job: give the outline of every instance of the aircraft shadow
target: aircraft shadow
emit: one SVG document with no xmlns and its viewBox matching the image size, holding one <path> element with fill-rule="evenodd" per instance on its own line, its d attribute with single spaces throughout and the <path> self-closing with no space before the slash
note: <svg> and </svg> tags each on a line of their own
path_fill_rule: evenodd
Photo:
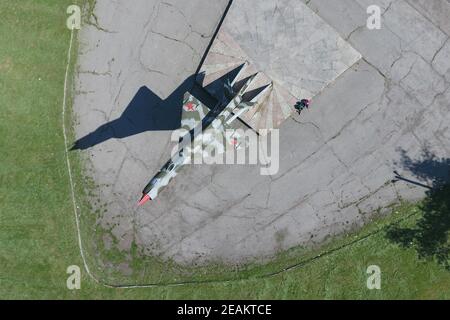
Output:
<svg viewBox="0 0 450 320">
<path fill-rule="evenodd" d="M 121 139 L 149 131 L 172 131 L 181 128 L 181 119 L 184 94 L 188 91 L 192 94 L 210 109 L 217 105 L 217 99 L 210 95 L 206 90 L 196 83 L 196 79 L 205 75 L 201 74 L 195 74 L 190 76 L 185 80 L 164 100 L 147 87 L 142 86 L 119 118 L 102 125 L 94 131 L 76 141 L 72 146 L 71 151 L 88 149 L 104 142 L 110 139 Z M 207 89 L 223 88 L 225 81 L 236 76 L 242 66 L 240 66 L 208 85 Z"/>
<path fill-rule="evenodd" d="M 151 90 L 145 86 L 141 87 L 120 117 L 102 125 L 94 131 L 76 141 L 71 150 L 85 150 L 102 143 L 110 139 L 121 139 L 149 131 L 165 131 L 178 129 L 180 127 L 183 96 L 186 91 L 189 91 L 194 84 L 194 76 L 190 76 L 171 94 L 169 95 L 167 99 L 163 100 Z"/>
</svg>

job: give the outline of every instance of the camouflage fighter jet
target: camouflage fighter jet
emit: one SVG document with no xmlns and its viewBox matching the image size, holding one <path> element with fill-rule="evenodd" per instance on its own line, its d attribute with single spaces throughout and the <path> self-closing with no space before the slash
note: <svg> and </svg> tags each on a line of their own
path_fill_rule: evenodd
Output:
<svg viewBox="0 0 450 320">
<path fill-rule="evenodd" d="M 204 157 L 210 157 L 227 152 L 228 148 L 241 149 L 246 147 L 246 139 L 239 134 L 240 118 L 253 109 L 257 108 L 263 103 L 272 86 L 271 82 L 262 86 L 257 86 L 262 83 L 258 79 L 258 72 L 239 81 L 248 64 L 244 63 L 232 81 L 228 80 L 222 85 L 222 97 L 215 107 L 211 110 L 200 101 L 188 92 L 184 96 L 182 115 L 182 129 L 189 133 L 181 141 L 179 152 L 173 156 L 151 180 L 144 189 L 139 205 L 142 205 L 149 201 L 154 200 L 179 172 L 184 166 L 191 163 L 193 157 L 197 156 Z M 251 98 L 250 90 L 257 93 Z"/>
</svg>

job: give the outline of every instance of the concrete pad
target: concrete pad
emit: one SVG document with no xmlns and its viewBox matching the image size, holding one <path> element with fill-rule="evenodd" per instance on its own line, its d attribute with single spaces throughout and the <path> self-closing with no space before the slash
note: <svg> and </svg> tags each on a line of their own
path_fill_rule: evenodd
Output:
<svg viewBox="0 0 450 320">
<path fill-rule="evenodd" d="M 237 1 L 227 20 L 236 23 L 226 27 L 246 55 L 291 91 L 301 95 L 316 95 L 312 109 L 286 121 L 280 131 L 280 172 L 272 177 L 261 176 L 258 166 L 191 166 L 182 171 L 172 185 L 150 206 L 136 209 L 135 203 L 142 187 L 168 158 L 172 147 L 169 128 L 164 131 L 137 130 L 126 116 L 121 120 L 136 131 L 129 135 L 117 134 L 115 126 L 101 126 L 120 117 L 133 99 L 145 97 L 170 111 L 170 104 L 185 92 L 171 92 L 179 87 L 188 88 L 193 80 L 189 78 L 196 69 L 226 5 L 226 1 L 135 1 L 135 7 L 126 2 L 98 0 L 96 10 L 99 23 L 82 29 L 75 111 L 79 121 L 76 128 L 78 138 L 102 128 L 96 133 L 101 142 L 82 152 L 90 159 L 88 172 L 100 186 L 99 192 L 108 205 L 107 212 L 99 217 L 99 224 L 111 231 L 113 239 L 101 240 L 126 252 L 134 242 L 145 254 L 186 264 L 206 264 L 211 262 L 240 263 L 269 258 L 281 251 L 297 246 L 314 246 L 333 235 L 344 233 L 370 220 L 376 210 L 384 208 L 401 199 L 416 200 L 423 196 L 423 189 L 402 183 L 392 184 L 393 170 L 401 170 L 401 150 L 414 159 L 419 159 L 424 146 L 428 146 L 441 157 L 450 157 L 449 141 L 450 87 L 447 68 L 448 41 L 435 11 L 430 17 L 408 1 L 369 1 L 383 8 L 383 29 L 369 32 L 365 27 L 367 0 L 345 0 L 346 6 L 338 6 L 339 1 L 309 0 L 310 11 L 300 2 L 283 0 L 278 8 L 272 7 L 276 2 L 262 1 L 260 9 L 249 12 L 247 21 L 238 8 L 248 10 L 253 2 Z M 349 68 L 348 52 L 362 52 L 363 59 Z M 320 78 L 317 83 L 302 75 L 303 70 Z M 161 119 L 151 118 L 150 123 L 156 127 Z M 352 51 L 342 38 L 346 38 L 357 51 Z M 281 51 L 272 42 L 288 49 Z M 296 28 L 306 22 L 305 30 Z M 322 73 L 323 66 L 331 66 Z"/>
<path fill-rule="evenodd" d="M 357 61 L 361 56 L 328 25 L 302 2 L 293 0 L 272 1 L 268 0 L 236 0 L 233 5 L 224 24 L 224 28 L 238 43 L 248 55 L 258 70 L 262 71 L 285 88 L 297 98 L 315 96 L 324 88 Z"/>
<path fill-rule="evenodd" d="M 236 0 L 233 4 L 224 22 L 222 33 L 227 33 L 238 48 L 231 50 L 223 45 L 224 41 L 220 39 L 213 44 L 211 61 L 206 60 L 206 64 L 210 65 L 223 63 L 238 55 L 241 64 L 245 58 L 251 62 L 256 70 L 264 73 L 287 90 L 296 98 L 313 97 L 362 57 L 316 14 L 301 2 L 292 0 L 275 1 L 267 0 Z"/>
<path fill-rule="evenodd" d="M 241 118 L 255 130 L 277 128 L 295 111 L 293 107 L 296 102 L 304 98 L 313 98 L 346 70 L 360 59 L 361 55 L 355 50 L 319 17 L 302 2 L 290 0 L 276 1 L 267 0 L 259 1 L 236 0 L 233 4 L 215 41 L 201 69 L 200 83 L 214 96 L 217 88 L 208 85 L 225 75 L 231 70 L 247 62 L 249 66 L 242 77 L 258 72 L 268 79 L 262 82 L 261 86 L 274 83 L 264 106 L 254 112 L 250 112 Z M 223 89 L 219 84 L 218 90 Z"/>
</svg>

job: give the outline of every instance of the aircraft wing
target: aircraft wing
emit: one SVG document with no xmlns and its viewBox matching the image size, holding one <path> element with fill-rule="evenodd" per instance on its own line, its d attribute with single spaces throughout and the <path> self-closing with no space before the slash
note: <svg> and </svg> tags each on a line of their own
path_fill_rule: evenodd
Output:
<svg viewBox="0 0 450 320">
<path fill-rule="evenodd" d="M 206 116 L 210 111 L 209 109 L 196 98 L 187 91 L 184 96 L 182 112 L 182 116 L 181 125 L 182 129 L 189 131 L 193 130 L 197 125 L 199 125 Z"/>
</svg>

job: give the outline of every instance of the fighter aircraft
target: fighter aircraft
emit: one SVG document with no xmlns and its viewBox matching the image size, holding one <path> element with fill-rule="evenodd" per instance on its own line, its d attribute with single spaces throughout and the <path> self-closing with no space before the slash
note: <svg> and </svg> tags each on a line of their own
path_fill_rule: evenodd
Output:
<svg viewBox="0 0 450 320">
<path fill-rule="evenodd" d="M 199 154 L 203 157 L 208 157 L 226 152 L 227 148 L 241 149 L 245 147 L 245 143 L 237 130 L 239 118 L 263 102 L 264 98 L 272 86 L 272 82 L 256 89 L 257 94 L 251 97 L 248 90 L 257 85 L 258 72 L 237 83 L 240 77 L 247 67 L 247 62 L 241 66 L 233 80 L 227 79 L 223 86 L 223 93 L 220 100 L 212 110 L 208 109 L 201 101 L 188 92 L 184 96 L 181 125 L 183 129 L 190 133 L 181 146 L 179 152 L 174 155 L 152 179 L 144 189 L 139 205 L 155 199 L 185 165 L 191 163 L 192 157 Z M 194 130 L 200 127 L 202 130 Z"/>
</svg>

